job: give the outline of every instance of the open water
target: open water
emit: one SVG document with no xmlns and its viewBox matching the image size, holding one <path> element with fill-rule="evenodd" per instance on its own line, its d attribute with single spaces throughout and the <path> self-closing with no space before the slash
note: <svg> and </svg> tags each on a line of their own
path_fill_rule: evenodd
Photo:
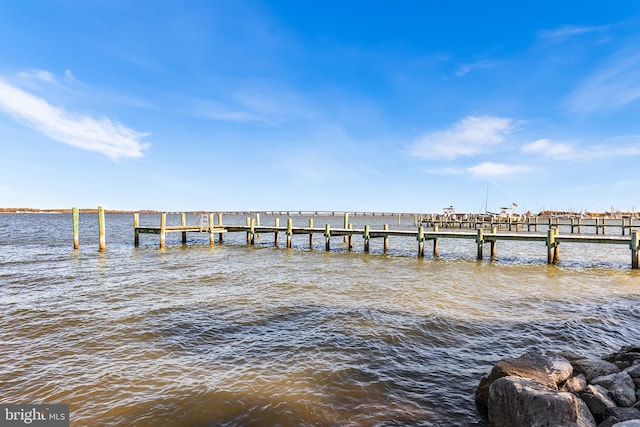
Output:
<svg viewBox="0 0 640 427">
<path fill-rule="evenodd" d="M 371 253 L 365 254 L 357 238 L 354 252 L 348 252 L 339 236 L 333 239 L 331 252 L 324 252 L 322 236 L 316 236 L 316 247 L 309 251 L 307 235 L 294 236 L 293 248 L 273 247 L 273 235 L 263 235 L 252 248 L 241 233 L 226 235 L 224 244 L 208 245 L 208 234 L 190 234 L 188 244 L 182 246 L 180 233 L 168 234 L 167 249 L 158 249 L 158 235 L 141 235 L 141 247 L 133 247 L 132 215 L 107 214 L 107 252 L 98 253 L 97 215 L 81 214 L 79 251 L 73 251 L 71 215 L 0 214 L 0 403 L 70 403 L 72 426 L 459 426 L 488 425 L 475 409 L 474 392 L 479 381 L 497 360 L 535 349 L 567 351 L 598 355 L 616 350 L 622 345 L 640 343 L 640 272 L 630 269 L 630 250 L 624 245 L 562 244 L 560 266 L 547 266 L 544 243 L 499 242 L 497 261 L 476 261 L 473 240 L 440 240 L 440 259 L 432 259 L 428 242 L 424 259 L 417 258 L 417 243 L 411 239 L 391 239 L 391 253 L 382 255 L 382 241 L 372 241 Z M 352 217 L 355 228 L 367 224 L 379 229 L 384 222 L 398 229 L 397 218 Z M 314 225 L 340 227 L 343 218 L 316 218 Z M 141 224 L 158 225 L 159 215 L 142 215 Z M 224 217 L 225 223 L 244 224 L 244 218 Z M 295 218 L 295 225 L 307 225 L 307 218 Z M 399 228 L 414 228 L 411 222 Z"/>
</svg>

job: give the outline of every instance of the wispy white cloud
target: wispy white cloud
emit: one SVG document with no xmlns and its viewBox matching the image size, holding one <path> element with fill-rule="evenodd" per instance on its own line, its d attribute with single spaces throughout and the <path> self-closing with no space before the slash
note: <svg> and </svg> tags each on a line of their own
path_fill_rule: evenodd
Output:
<svg viewBox="0 0 640 427">
<path fill-rule="evenodd" d="M 483 153 L 490 147 L 504 142 L 509 134 L 515 131 L 516 121 L 512 118 L 488 116 L 469 116 L 456 123 L 448 129 L 431 132 L 414 142 L 410 148 L 410 152 L 413 156 L 427 160 L 454 159 L 460 157 L 477 155 Z"/>
<path fill-rule="evenodd" d="M 549 139 L 540 139 L 522 146 L 521 152 L 529 154 L 537 154 L 551 160 L 589 161 L 599 159 L 636 156 L 640 156 L 640 135 L 636 136 L 627 136 L 608 139 L 605 144 L 598 144 L 594 145 L 580 144 L 582 145 L 554 142 Z"/>
<path fill-rule="evenodd" d="M 465 75 L 469 73 L 474 70 L 481 69 L 488 69 L 496 67 L 499 63 L 495 61 L 485 60 L 480 60 L 475 62 L 459 64 L 457 71 L 455 73 L 456 76 L 460 77 Z"/>
<path fill-rule="evenodd" d="M 577 87 L 567 98 L 566 105 L 569 111 L 575 113 L 589 113 L 601 110 L 614 110 L 636 101 L 640 98 L 640 53 L 637 49 L 637 45 L 633 47 L 619 51 L 608 59 L 600 68 L 580 82 Z"/>
<path fill-rule="evenodd" d="M 473 175 L 481 177 L 491 177 L 511 175 L 528 172 L 534 169 L 527 165 L 513 165 L 501 163 L 488 162 L 484 162 L 474 166 L 470 167 L 466 169 L 467 172 Z"/>
<path fill-rule="evenodd" d="M 601 33 L 606 32 L 609 28 L 609 26 L 586 26 L 567 25 L 552 29 L 542 30 L 538 32 L 538 37 L 544 39 L 555 42 L 564 41 L 573 37 L 585 34 L 594 33 Z"/>
<path fill-rule="evenodd" d="M 220 121 L 243 123 L 259 123 L 267 125 L 276 125 L 301 118 L 308 118 L 315 115 L 303 96 L 287 87 L 267 82 L 255 82 L 219 95 L 220 99 L 212 100 L 201 100 L 196 102 L 196 111 L 198 115 Z"/>
<path fill-rule="evenodd" d="M 97 119 L 86 115 L 68 112 L 61 107 L 52 105 L 44 99 L 27 92 L 0 79 L 0 110 L 6 113 L 35 130 L 52 139 L 81 149 L 98 152 L 114 159 L 125 157 L 143 157 L 143 151 L 150 145 L 139 142 L 141 138 L 150 134 L 135 131 L 105 118 Z M 52 77 L 45 72 L 38 72 L 33 75 L 42 80 L 46 81 Z"/>
</svg>

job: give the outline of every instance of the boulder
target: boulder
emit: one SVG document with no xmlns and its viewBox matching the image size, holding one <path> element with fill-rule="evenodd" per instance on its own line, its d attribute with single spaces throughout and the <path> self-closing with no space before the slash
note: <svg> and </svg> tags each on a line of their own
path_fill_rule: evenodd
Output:
<svg viewBox="0 0 640 427">
<path fill-rule="evenodd" d="M 620 372 L 592 379 L 591 384 L 600 385 L 606 388 L 613 401 L 617 403 L 618 406 L 628 407 L 634 404 L 636 400 L 635 386 L 634 382 L 626 371 Z"/>
<path fill-rule="evenodd" d="M 559 388 L 560 391 L 570 392 L 578 395 L 586 390 L 587 384 L 585 376 L 583 374 L 579 374 L 576 376 L 571 377 L 564 382 Z"/>
<path fill-rule="evenodd" d="M 634 346 L 624 346 L 617 352 L 603 357 L 604 360 L 608 361 L 617 365 L 622 369 L 626 368 L 635 364 L 640 363 L 640 347 Z"/>
<path fill-rule="evenodd" d="M 565 358 L 557 354 L 551 354 L 545 355 L 534 352 L 528 352 L 517 358 L 510 358 L 504 359 L 496 363 L 489 376 L 482 378 L 476 392 L 476 401 L 480 410 L 484 412 L 486 411 L 489 394 L 489 389 L 492 383 L 499 378 L 510 376 L 532 379 L 552 389 L 557 390 L 557 385 L 566 380 L 571 376 L 573 369 L 571 363 Z"/>
<path fill-rule="evenodd" d="M 572 393 L 556 391 L 534 380 L 510 376 L 506 376 L 495 380 L 490 386 L 488 406 L 489 419 L 493 427 L 520 427 L 543 426 L 586 427 L 595 427 L 596 423 L 585 403 Z"/>
<path fill-rule="evenodd" d="M 595 418 L 596 420 L 601 421 L 607 417 L 607 408 L 611 408 L 616 406 L 615 402 L 609 398 L 607 389 L 598 385 L 588 385 L 586 391 L 580 396 L 587 406 L 591 413 Z"/>
<path fill-rule="evenodd" d="M 597 377 L 607 375 L 621 371 L 615 364 L 598 358 L 585 358 L 574 360 L 571 363 L 575 372 L 584 374 L 588 382 Z"/>
<path fill-rule="evenodd" d="M 640 427 L 640 420 L 628 420 L 630 421 L 625 421 L 614 424 L 614 427 Z"/>
</svg>

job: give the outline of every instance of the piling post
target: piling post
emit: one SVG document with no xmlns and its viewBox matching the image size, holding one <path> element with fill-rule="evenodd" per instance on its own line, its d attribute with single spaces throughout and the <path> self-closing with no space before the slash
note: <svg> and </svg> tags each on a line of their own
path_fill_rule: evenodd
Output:
<svg viewBox="0 0 640 427">
<path fill-rule="evenodd" d="M 370 227 L 369 225 L 365 225 L 363 237 L 364 241 L 364 252 L 368 254 L 369 250 L 370 246 L 369 247 L 370 241 Z"/>
<path fill-rule="evenodd" d="M 255 231 L 256 219 L 254 218 L 250 218 L 249 221 L 250 230 L 249 233 L 249 243 L 250 245 L 254 245 L 255 243 Z"/>
<path fill-rule="evenodd" d="M 401 214 L 398 214 L 398 227 L 402 226 L 401 225 Z"/>
<path fill-rule="evenodd" d="M 494 260 L 497 256 L 497 239 L 493 239 L 492 241 L 491 239 L 490 245 L 491 259 Z M 497 234 L 497 228 L 492 228 L 490 233 L 494 235 Z"/>
<path fill-rule="evenodd" d="M 139 213 L 134 213 L 133 216 L 134 236 L 134 247 L 138 247 L 139 245 L 139 228 L 138 230 L 139 224 Z"/>
<path fill-rule="evenodd" d="M 349 220 L 349 215 L 347 211 L 346 213 L 345 211 L 344 216 L 343 228 L 346 229 L 348 228 Z M 347 235 L 344 235 L 343 238 L 343 243 L 347 243 Z"/>
<path fill-rule="evenodd" d="M 290 218 L 288 218 L 287 223 L 287 233 L 286 231 L 287 237 L 287 242 L 286 246 L 287 248 L 291 248 L 292 246 L 292 233 L 293 235 L 292 226 L 292 219 Z"/>
<path fill-rule="evenodd" d="M 417 236 L 418 244 L 418 257 L 420 258 L 424 257 L 424 230 L 422 225 L 421 224 L 418 228 L 418 238 Z"/>
<path fill-rule="evenodd" d="M 580 218 L 582 217 L 578 218 L 578 234 L 581 234 L 582 218 Z"/>
<path fill-rule="evenodd" d="M 222 213 L 218 213 L 217 215 L 218 219 L 218 225 L 221 226 L 222 226 Z M 222 243 L 223 241 L 223 232 L 219 233 L 219 243 Z"/>
<path fill-rule="evenodd" d="M 99 235 L 99 252 L 106 252 L 106 247 L 105 224 L 105 216 L 103 207 L 99 205 L 98 210 Z"/>
<path fill-rule="evenodd" d="M 483 244 L 484 242 L 483 231 L 484 230 L 481 229 L 477 230 L 476 244 L 477 242 L 477 259 L 482 261 L 483 257 Z"/>
<path fill-rule="evenodd" d="M 162 212 L 160 220 L 160 245 L 159 243 L 160 248 L 164 248 L 165 247 L 166 239 L 166 220 L 167 214 Z"/>
<path fill-rule="evenodd" d="M 351 251 L 353 250 L 353 234 L 351 233 L 350 232 L 348 236 L 348 240 L 347 247 L 348 245 L 348 250 Z M 348 227 L 349 230 L 353 230 L 353 224 L 349 224 Z"/>
<path fill-rule="evenodd" d="M 632 266 L 630 267 L 633 269 L 639 269 L 640 251 L 640 232 L 636 231 L 631 231 L 631 241 L 630 245 L 631 253 L 632 260 L 631 261 Z"/>
<path fill-rule="evenodd" d="M 324 232 L 325 238 L 325 250 L 328 251 L 330 250 L 330 224 L 326 224 L 325 229 L 325 234 Z"/>
<path fill-rule="evenodd" d="M 208 217 L 209 227 L 209 243 L 212 247 L 215 243 L 214 234 L 213 230 L 214 228 L 214 217 L 213 213 L 209 213 Z"/>
<path fill-rule="evenodd" d="M 546 241 L 548 254 L 548 264 L 559 264 L 559 244 L 556 240 L 556 236 L 558 235 L 558 229 L 552 228 L 547 231 L 547 237 Z"/>
<path fill-rule="evenodd" d="M 310 231 L 309 236 L 309 248 L 312 249 L 313 249 L 313 231 Z M 314 224 L 313 218 L 309 218 L 309 229 L 313 229 L 313 222 Z"/>
<path fill-rule="evenodd" d="M 274 222 L 274 226 L 276 229 L 276 231 L 274 233 L 274 246 L 278 247 L 278 230 L 277 230 L 279 227 L 279 218 L 276 217 Z"/>
<path fill-rule="evenodd" d="M 574 234 L 574 227 L 575 225 L 574 224 L 575 220 L 572 216 L 570 219 L 570 222 L 571 234 Z"/>
<path fill-rule="evenodd" d="M 389 249 L 389 236 L 386 234 L 385 233 L 383 240 L 383 253 L 388 253 Z M 384 224 L 383 228 L 385 231 L 389 230 L 389 226 L 388 224 Z"/>
<path fill-rule="evenodd" d="M 79 209 L 75 206 L 72 210 L 73 233 L 73 240 L 74 250 L 78 250 L 79 248 Z"/>
<path fill-rule="evenodd" d="M 622 234 L 620 235 L 624 236 L 625 234 L 625 222 L 626 224 L 625 218 L 622 218 L 621 221 L 621 230 Z"/>
<path fill-rule="evenodd" d="M 186 213 L 182 212 L 184 213 L 181 213 L 181 223 L 182 227 L 186 227 Z M 187 243 L 187 235 L 186 231 L 183 231 L 182 234 L 182 243 L 183 245 Z"/>
<path fill-rule="evenodd" d="M 434 237 L 433 242 L 433 257 L 436 258 L 439 256 L 438 240 L 439 239 Z M 436 234 L 437 233 L 439 229 L 437 225 L 435 225 L 433 226 L 433 230 Z"/>
</svg>

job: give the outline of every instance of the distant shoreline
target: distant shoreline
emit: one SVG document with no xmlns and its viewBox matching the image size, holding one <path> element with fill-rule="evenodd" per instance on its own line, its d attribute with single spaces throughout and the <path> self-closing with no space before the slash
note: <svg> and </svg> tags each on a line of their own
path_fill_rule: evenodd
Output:
<svg viewBox="0 0 640 427">
<path fill-rule="evenodd" d="M 331 211 L 300 211 L 296 210 L 282 211 L 249 210 L 227 211 L 214 211 L 198 210 L 196 211 L 176 211 L 174 212 L 193 214 L 204 214 L 214 212 L 218 212 L 229 215 L 240 214 L 259 214 L 267 216 L 341 216 L 347 214 L 354 216 L 407 216 L 444 215 L 441 213 L 375 212 Z M 546 217 L 607 218 L 640 218 L 640 212 L 624 212 L 620 211 L 612 212 L 607 211 L 603 212 L 579 212 L 557 211 L 546 210 L 538 213 L 527 212 L 522 214 L 513 213 L 509 214 L 513 216 Z M 0 214 L 6 213 L 66 214 L 72 214 L 72 208 L 53 208 L 49 209 L 27 208 L 0 208 Z M 136 210 L 104 209 L 105 213 L 116 214 L 131 214 L 135 213 L 146 214 L 160 214 L 168 211 L 146 209 Z M 90 214 L 98 214 L 98 208 L 79 208 L 79 213 Z M 465 215 L 472 216 L 485 215 L 480 213 L 471 213 L 457 212 L 453 214 L 459 217 Z"/>
</svg>

